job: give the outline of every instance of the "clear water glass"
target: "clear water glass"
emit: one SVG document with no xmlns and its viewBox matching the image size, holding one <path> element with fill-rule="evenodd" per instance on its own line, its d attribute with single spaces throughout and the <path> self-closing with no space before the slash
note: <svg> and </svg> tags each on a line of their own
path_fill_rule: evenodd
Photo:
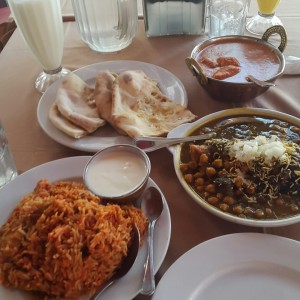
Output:
<svg viewBox="0 0 300 300">
<path fill-rule="evenodd" d="M 6 184 L 15 178 L 18 174 L 16 166 L 13 157 L 12 153 L 8 144 L 8 142 L 2 125 L 0 121 L 0 189 Z"/>
<path fill-rule="evenodd" d="M 244 35 L 245 30 L 246 26 L 246 20 L 250 2 L 249 0 L 208 0 L 208 11 L 209 29 L 208 31 L 209 37 L 212 37 L 228 35 Z"/>
<path fill-rule="evenodd" d="M 99 52 L 115 52 L 123 49 L 129 46 L 136 34 L 137 30 L 138 13 L 136 0 L 72 0 L 72 5 L 78 29 L 82 40 L 93 50 Z"/>
</svg>

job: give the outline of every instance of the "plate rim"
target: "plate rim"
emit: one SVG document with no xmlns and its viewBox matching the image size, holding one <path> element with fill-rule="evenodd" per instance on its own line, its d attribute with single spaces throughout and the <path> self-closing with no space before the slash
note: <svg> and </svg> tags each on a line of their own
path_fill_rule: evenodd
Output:
<svg viewBox="0 0 300 300">
<path fill-rule="evenodd" d="M 293 269 L 300 273 L 300 262 L 294 263 L 293 259 L 297 258 L 300 248 L 300 242 L 286 237 L 266 233 L 248 232 L 238 232 L 215 237 L 200 243 L 187 251 L 178 258 L 169 268 L 165 273 L 159 282 L 154 294 L 152 300 L 166 299 L 170 297 L 175 300 L 187 299 L 193 293 L 193 289 L 189 283 L 185 284 L 182 282 L 180 286 L 173 284 L 174 280 L 184 280 L 184 278 L 190 279 L 195 277 L 193 284 L 196 291 L 197 287 L 196 284 L 199 283 L 201 276 L 207 278 L 216 274 L 206 274 L 203 271 L 203 263 L 210 263 L 206 255 L 217 254 L 221 255 L 211 263 L 213 271 L 220 270 L 224 266 L 228 267 L 228 261 L 235 259 L 239 264 L 251 261 L 269 263 L 284 267 L 293 267 Z M 245 251 L 238 251 L 237 257 L 229 250 L 233 250 L 234 246 L 237 246 Z M 260 251 L 269 247 L 271 255 L 268 258 L 266 251 Z M 287 251 L 292 252 L 294 256 L 287 255 Z M 172 291 L 171 294 L 165 294 L 166 291 Z M 183 286 L 187 294 L 183 294 Z M 285 261 L 277 259 L 284 257 Z M 257 257 L 258 251 L 261 257 Z M 199 272 L 197 277 L 196 272 Z"/>
<path fill-rule="evenodd" d="M 38 180 L 45 179 L 49 179 L 49 181 L 61 180 L 73 178 L 78 178 L 79 169 L 83 171 L 84 167 L 91 157 L 87 156 L 75 156 L 62 158 L 44 163 L 26 171 L 4 186 L 0 191 L 0 199 L 9 199 L 0 203 L 0 227 L 4 224 L 17 204 L 26 194 L 31 192 L 36 185 Z M 138 276 L 141 271 L 140 269 L 146 257 L 146 239 L 143 245 L 140 249 L 138 257 L 138 261 L 134 264 L 133 269 L 110 288 L 103 293 L 103 296 L 110 297 L 117 300 L 131 299 L 140 293 L 141 286 L 137 286 L 139 283 L 132 279 L 140 278 L 140 284 L 143 277 Z M 158 236 L 154 242 L 159 252 L 154 253 L 155 263 L 155 273 L 159 270 L 165 258 L 170 243 L 171 233 L 171 219 L 169 207 L 166 199 L 160 188 L 153 179 L 149 177 L 148 186 L 155 186 L 162 194 L 164 202 L 164 209 L 160 219 L 156 222 L 155 232 Z M 2 294 L 1 289 L 6 293 L 11 293 L 10 299 L 31 299 L 29 295 L 17 289 L 8 289 L 0 284 L 0 298 Z M 117 289 L 121 285 L 122 293 L 122 298 L 118 298 L 119 293 Z M 52 172 L 49 178 L 39 175 L 42 173 L 47 175 L 47 171 Z M 87 300 L 86 296 L 82 296 L 80 300 Z M 132 287 L 126 286 L 133 281 Z M 127 294 L 128 298 L 124 298 L 126 295 L 126 289 L 128 289 Z M 15 186 L 21 187 L 17 190 Z M 9 210 L 5 209 L 10 206 Z M 73 166 L 68 168 L 65 166 Z M 17 298 L 11 298 L 15 296 Z M 62 172 L 59 171 L 61 168 Z"/>
<path fill-rule="evenodd" d="M 117 136 L 108 138 L 112 138 L 111 144 L 100 146 L 98 142 L 89 142 L 89 140 L 93 139 L 93 133 L 86 136 L 80 139 L 73 139 L 57 129 L 45 116 L 50 107 L 55 100 L 55 95 L 60 83 L 64 79 L 60 79 L 53 83 L 41 97 L 38 102 L 36 114 L 39 125 L 47 136 L 56 142 L 64 146 L 77 150 L 94 153 L 110 145 L 116 144 L 115 139 L 118 138 L 121 140 L 117 143 L 132 143 L 132 139 L 126 136 L 122 136 L 117 133 Z M 123 68 L 127 70 L 130 68 L 124 68 L 124 65 L 133 65 L 132 69 L 140 69 L 146 73 L 151 73 L 151 70 L 154 70 L 166 77 L 170 78 L 176 83 L 177 87 L 182 95 L 182 99 L 176 99 L 175 102 L 179 103 L 187 108 L 188 100 L 187 92 L 181 80 L 174 74 L 168 70 L 157 65 L 145 62 L 132 60 L 110 60 L 87 65 L 79 68 L 73 71 L 76 74 L 84 72 L 88 72 L 92 73 L 92 69 L 97 68 L 98 72 L 109 69 L 109 64 L 113 70 Z M 83 79 L 85 82 L 93 79 L 92 75 L 85 75 Z M 167 87 L 164 91 L 168 97 Z M 159 79 L 148 75 L 155 80 Z M 54 94 L 52 99 L 51 94 Z M 102 137 L 103 139 L 109 137 Z"/>
</svg>

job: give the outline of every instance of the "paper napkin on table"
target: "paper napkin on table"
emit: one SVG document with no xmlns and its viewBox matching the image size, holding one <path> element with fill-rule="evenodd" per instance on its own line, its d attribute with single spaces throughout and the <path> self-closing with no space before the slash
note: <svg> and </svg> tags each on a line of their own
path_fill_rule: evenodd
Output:
<svg viewBox="0 0 300 300">
<path fill-rule="evenodd" d="M 289 75 L 293 75 L 300 74 L 300 59 L 299 57 L 291 56 L 287 56 L 285 59 L 286 64 L 285 67 L 283 74 Z"/>
</svg>

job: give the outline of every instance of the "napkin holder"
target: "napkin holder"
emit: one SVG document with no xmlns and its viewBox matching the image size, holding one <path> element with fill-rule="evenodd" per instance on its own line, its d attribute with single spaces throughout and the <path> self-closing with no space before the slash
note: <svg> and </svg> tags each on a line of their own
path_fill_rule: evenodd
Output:
<svg viewBox="0 0 300 300">
<path fill-rule="evenodd" d="M 144 19 L 145 23 L 145 29 L 147 36 L 181 35 L 200 35 L 205 33 L 205 28 L 206 0 L 194 0 L 190 1 L 182 0 L 143 0 Z"/>
</svg>

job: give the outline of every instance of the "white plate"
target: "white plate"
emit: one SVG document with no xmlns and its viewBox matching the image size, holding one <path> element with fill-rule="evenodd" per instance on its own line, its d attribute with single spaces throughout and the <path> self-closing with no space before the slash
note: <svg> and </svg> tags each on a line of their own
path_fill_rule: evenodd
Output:
<svg viewBox="0 0 300 300">
<path fill-rule="evenodd" d="M 112 127 L 108 125 L 98 129 L 96 132 L 80 139 L 75 139 L 68 136 L 56 128 L 50 121 L 48 117 L 49 110 L 55 100 L 55 98 L 60 82 L 58 81 L 53 84 L 44 94 L 41 98 L 37 110 L 37 115 L 38 121 L 41 127 L 48 136 L 57 142 L 71 148 L 83 151 L 92 152 L 96 152 L 101 149 L 116 144 L 128 144 L 132 143 L 132 139 L 128 137 L 119 135 Z M 128 70 L 140 70 L 144 71 L 146 75 L 157 81 L 162 92 L 171 99 L 184 106 L 187 106 L 187 93 L 181 81 L 174 75 L 165 69 L 162 68 L 155 65 L 137 61 L 109 61 L 86 66 L 75 71 L 74 72 L 88 84 L 94 87 L 95 77 L 100 71 L 107 70 L 113 71 L 117 73 Z"/>
<path fill-rule="evenodd" d="M 24 196 L 32 191 L 39 179 L 47 179 L 51 181 L 76 178 L 82 178 L 83 171 L 86 164 L 91 156 L 81 156 L 79 157 L 71 157 L 53 161 L 34 168 L 20 175 L 0 190 L 0 227 L 4 224 L 16 205 Z M 122 300 L 131 299 L 139 293 L 143 272 L 143 266 L 146 256 L 146 242 L 140 249 L 136 262 L 129 273 L 104 292 L 103 299 L 107 299 Z M 161 216 L 156 224 L 154 235 L 154 255 L 155 271 L 156 273 L 164 260 L 170 241 L 171 227 L 170 212 L 165 197 L 163 197 L 164 201 L 164 209 Z M 0 299 L 19 300 L 32 299 L 29 294 L 16 290 L 10 290 L 0 285 Z M 150 177 L 148 186 L 154 186 L 158 187 Z M 80 299 L 88 299 L 86 296 Z"/>
<path fill-rule="evenodd" d="M 300 242 L 272 235 L 255 233 L 237 233 L 216 238 L 200 244 L 181 256 L 167 271 L 159 283 L 152 300 L 170 299 L 175 300 L 214 300 L 218 299 L 227 300 L 251 300 L 255 299 L 266 300 L 298 300 L 300 293 L 300 262 L 299 258 L 300 248 Z"/>
</svg>

